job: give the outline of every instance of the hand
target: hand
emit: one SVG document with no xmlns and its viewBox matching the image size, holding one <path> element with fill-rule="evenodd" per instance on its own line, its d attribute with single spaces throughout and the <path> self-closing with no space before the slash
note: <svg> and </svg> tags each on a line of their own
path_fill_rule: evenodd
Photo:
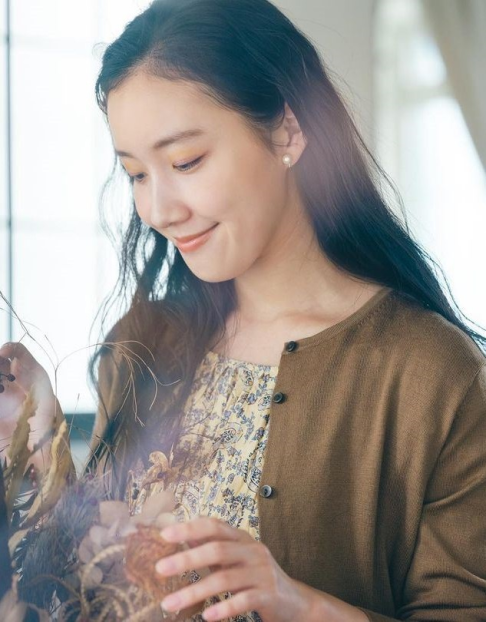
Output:
<svg viewBox="0 0 486 622">
<path fill-rule="evenodd" d="M 32 432 L 29 437 L 29 449 L 32 450 L 35 444 L 49 431 L 53 429 L 56 416 L 63 416 L 59 404 L 54 394 L 48 374 L 22 343 L 18 342 L 4 344 L 0 349 L 0 367 L 1 379 L 4 389 L 0 394 L 0 454 L 8 447 L 9 441 L 15 429 L 17 420 L 21 413 L 22 405 L 30 390 L 33 398 L 38 405 L 35 414 L 29 421 Z M 32 460 L 40 468 L 45 468 L 45 462 L 48 452 L 43 452 L 43 457 L 38 456 Z"/>
<path fill-rule="evenodd" d="M 180 574 L 187 570 L 209 567 L 211 572 L 208 576 L 166 597 L 162 603 L 165 610 L 176 611 L 190 606 L 222 592 L 232 592 L 232 597 L 225 601 L 208 607 L 202 616 L 207 620 L 219 620 L 256 610 L 264 622 L 294 622 L 298 620 L 310 620 L 309 612 L 314 607 L 318 591 L 288 576 L 279 566 L 266 546 L 249 535 L 246 531 L 232 527 L 222 520 L 210 517 L 198 517 L 189 521 L 172 525 L 161 532 L 162 537 L 172 542 L 186 542 L 193 548 L 162 559 L 156 565 L 156 570 L 165 576 Z"/>
</svg>

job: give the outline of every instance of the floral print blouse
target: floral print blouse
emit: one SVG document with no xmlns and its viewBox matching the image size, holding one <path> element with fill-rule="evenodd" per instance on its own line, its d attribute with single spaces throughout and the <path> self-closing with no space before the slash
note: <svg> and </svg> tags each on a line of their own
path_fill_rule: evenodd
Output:
<svg viewBox="0 0 486 622">
<path fill-rule="evenodd" d="M 197 515 L 212 516 L 222 519 L 235 527 L 245 529 L 255 540 L 260 540 L 257 498 L 268 434 L 270 406 L 279 366 L 250 363 L 229 358 L 209 350 L 197 369 L 192 389 L 185 406 L 182 424 L 183 432 L 177 445 L 171 452 L 171 470 L 178 475 L 166 487 L 173 492 L 178 503 L 175 512 L 178 520 L 187 520 Z M 127 496 L 130 500 L 132 513 L 139 513 L 145 499 L 162 486 L 147 477 L 148 470 L 136 469 L 131 474 Z M 232 622 L 262 622 L 256 612 L 227 619 Z M 226 592 L 207 599 L 205 607 L 230 597 L 230 593 Z M 200 614 L 189 618 L 194 622 L 205 622 Z M 156 468 L 157 455 L 151 454 L 151 461 Z M 199 580 L 199 575 L 193 570 L 191 580 Z"/>
</svg>

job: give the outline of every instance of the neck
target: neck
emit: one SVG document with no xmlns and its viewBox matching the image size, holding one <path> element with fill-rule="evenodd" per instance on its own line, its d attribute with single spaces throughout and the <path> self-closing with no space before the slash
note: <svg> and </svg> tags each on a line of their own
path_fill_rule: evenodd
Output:
<svg viewBox="0 0 486 622">
<path fill-rule="evenodd" d="M 258 324 L 289 320 L 294 318 L 307 316 L 327 318 L 331 321 L 335 318 L 340 318 L 346 309 L 358 307 L 381 288 L 352 276 L 339 269 L 327 258 L 320 248 L 311 225 L 301 217 L 298 222 L 291 222 L 276 236 L 271 245 L 251 268 L 235 280 L 238 305 L 235 315 L 243 322 Z"/>
</svg>

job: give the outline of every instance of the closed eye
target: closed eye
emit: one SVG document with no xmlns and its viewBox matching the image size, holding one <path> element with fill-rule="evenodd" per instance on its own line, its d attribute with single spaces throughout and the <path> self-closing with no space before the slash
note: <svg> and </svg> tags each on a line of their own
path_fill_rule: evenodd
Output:
<svg viewBox="0 0 486 622">
<path fill-rule="evenodd" d="M 143 176 L 142 179 L 138 179 L 145 174 L 137 174 L 137 175 L 130 176 L 132 175 L 128 175 L 130 182 L 131 183 L 135 183 L 133 182 L 140 183 L 143 181 Z"/>
<path fill-rule="evenodd" d="M 205 156 L 201 156 L 190 162 L 179 165 L 174 165 L 174 168 L 182 172 L 186 172 L 190 170 L 196 166 Z M 142 173 L 134 175 L 128 175 L 130 183 L 140 183 L 143 181 L 145 174 Z"/>
<path fill-rule="evenodd" d="M 204 156 L 201 156 L 190 162 L 180 165 L 176 165 L 173 167 L 182 172 L 183 172 L 187 171 L 193 168 L 202 160 Z"/>
</svg>

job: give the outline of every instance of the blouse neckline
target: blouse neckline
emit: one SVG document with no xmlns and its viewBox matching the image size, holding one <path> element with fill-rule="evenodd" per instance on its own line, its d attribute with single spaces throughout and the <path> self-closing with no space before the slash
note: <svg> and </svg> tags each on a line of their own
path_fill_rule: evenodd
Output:
<svg viewBox="0 0 486 622">
<path fill-rule="evenodd" d="M 271 372 L 273 371 L 277 371 L 280 365 L 272 365 L 256 363 L 252 362 L 244 361 L 237 359 L 231 358 L 211 350 L 206 353 L 206 359 L 212 361 L 241 366 L 244 366 L 248 368 L 262 370 Z"/>
</svg>

